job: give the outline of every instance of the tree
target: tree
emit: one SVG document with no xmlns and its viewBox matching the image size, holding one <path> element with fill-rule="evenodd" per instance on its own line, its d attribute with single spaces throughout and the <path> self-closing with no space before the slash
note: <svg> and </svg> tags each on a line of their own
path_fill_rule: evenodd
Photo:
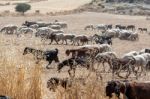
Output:
<svg viewBox="0 0 150 99">
<path fill-rule="evenodd" d="M 24 15 L 25 12 L 31 9 L 31 6 L 28 4 L 24 3 L 21 3 L 17 4 L 17 6 L 15 8 L 16 11 L 22 13 Z"/>
</svg>

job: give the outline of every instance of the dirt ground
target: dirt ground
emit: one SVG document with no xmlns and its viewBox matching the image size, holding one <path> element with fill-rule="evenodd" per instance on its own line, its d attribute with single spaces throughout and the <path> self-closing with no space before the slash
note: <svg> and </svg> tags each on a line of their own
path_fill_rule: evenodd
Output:
<svg viewBox="0 0 150 99">
<path fill-rule="evenodd" d="M 66 33 L 84 34 L 88 35 L 92 35 L 96 33 L 100 33 L 96 31 L 84 31 L 84 27 L 89 24 L 114 24 L 112 25 L 119 24 L 128 25 L 132 24 L 136 26 L 137 28 L 140 27 L 145 27 L 149 29 L 150 30 L 149 25 L 150 27 L 150 21 L 145 20 L 145 17 L 141 16 L 132 16 L 116 15 L 100 13 L 84 12 L 84 13 L 68 15 L 60 16 L 45 16 L 39 17 L 41 16 L 31 17 L 0 17 L 0 27 L 3 27 L 4 25 L 11 24 L 15 24 L 20 26 L 25 20 L 31 20 L 36 21 L 40 20 L 48 22 L 54 21 L 56 19 L 60 21 L 64 21 L 68 23 L 68 27 L 69 28 L 65 29 Z M 68 49 L 72 48 L 76 48 L 78 46 L 66 45 L 58 45 L 52 44 L 54 45 L 48 45 L 49 41 L 45 42 L 46 43 L 41 42 L 39 38 L 34 38 L 25 37 L 17 38 L 16 36 L 8 35 L 0 35 L 0 54 L 2 58 L 5 58 L 13 63 L 20 65 L 25 66 L 28 68 L 33 68 L 31 67 L 35 66 L 35 62 L 32 56 L 33 55 L 28 55 L 24 56 L 22 55 L 24 47 L 31 47 L 43 50 L 45 50 L 57 48 L 60 50 L 59 53 L 60 61 L 67 58 L 65 54 L 65 50 Z M 113 39 L 113 43 L 112 47 L 114 52 L 116 52 L 119 57 L 123 55 L 123 54 L 134 50 L 138 51 L 144 48 L 150 48 L 150 35 L 149 35 L 145 33 L 139 33 L 139 41 L 137 41 L 131 42 L 133 41 L 120 40 L 117 38 Z M 43 67 L 41 67 L 42 71 L 42 76 L 43 86 L 44 98 L 42 99 L 54 99 L 54 93 L 48 91 L 46 87 L 46 83 L 49 78 L 52 77 L 60 77 L 62 78 L 69 77 L 67 72 L 67 68 L 64 68 L 60 74 L 56 70 L 56 66 L 58 66 L 54 63 L 52 63 L 51 67 L 53 68 L 49 70 L 45 68 L 46 62 L 43 61 L 39 64 Z M 83 77 L 87 75 L 88 71 L 85 69 L 80 69 L 82 68 L 78 69 L 77 70 L 76 77 L 83 76 Z M 112 76 L 103 75 L 105 81 L 110 80 Z M 148 77 L 142 77 L 138 80 L 150 80 L 150 78 Z"/>
<path fill-rule="evenodd" d="M 37 10 L 40 10 L 40 13 L 44 13 L 44 14 L 48 12 L 54 12 L 58 11 L 71 10 L 78 8 L 80 6 L 90 2 L 92 0 L 43 0 L 36 2 L 30 2 L 30 0 L 12 0 L 2 1 L 0 0 L 0 4 L 5 4 L 9 2 L 10 4 L 11 5 L 1 6 L 0 7 L 0 12 L 2 12 L 6 10 L 11 12 L 15 12 L 15 9 L 14 9 L 16 5 L 13 4 L 18 3 L 29 3 L 31 6 L 31 10 L 27 12 L 29 13 L 33 13 Z"/>
</svg>

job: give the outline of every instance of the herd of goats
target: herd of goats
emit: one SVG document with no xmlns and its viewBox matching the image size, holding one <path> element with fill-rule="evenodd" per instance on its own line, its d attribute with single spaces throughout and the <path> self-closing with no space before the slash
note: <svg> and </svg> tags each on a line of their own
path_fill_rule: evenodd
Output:
<svg viewBox="0 0 150 99">
<path fill-rule="evenodd" d="M 44 60 L 48 62 L 47 69 L 50 69 L 50 65 L 53 61 L 59 64 L 57 66 L 57 72 L 61 72 L 62 68 L 65 66 L 69 67 L 68 73 L 71 78 L 74 78 L 76 69 L 79 66 L 85 68 L 90 71 L 95 71 L 101 68 L 100 64 L 102 64 L 103 68 L 104 69 L 100 71 L 102 72 L 107 72 L 112 73 L 112 78 L 115 74 L 116 75 L 121 78 L 127 79 L 131 74 L 135 75 L 136 78 L 143 75 L 147 75 L 147 71 L 150 70 L 150 48 L 146 48 L 139 51 L 132 51 L 123 55 L 121 56 L 123 57 L 118 57 L 116 53 L 113 51 L 111 46 L 112 44 L 112 38 L 118 38 L 122 40 L 128 40 L 135 41 L 139 39 L 139 36 L 137 30 L 141 32 L 142 33 L 148 33 L 148 32 L 147 28 L 141 28 L 135 29 L 137 28 L 133 25 L 124 26 L 122 25 L 116 25 L 113 29 L 113 25 L 106 25 L 102 24 L 96 25 L 88 25 L 83 29 L 86 31 L 90 30 L 93 31 L 101 31 L 101 34 L 95 34 L 91 36 L 88 36 L 83 34 L 79 35 L 70 33 L 71 34 L 68 34 L 64 33 L 63 29 L 68 27 L 66 22 L 60 22 L 56 20 L 55 21 L 50 23 L 40 22 L 36 22 L 26 21 L 19 27 L 15 25 L 10 25 L 4 26 L 1 30 L 2 33 L 9 34 L 14 34 L 18 36 L 16 37 L 19 37 L 24 34 L 34 34 L 35 37 L 38 37 L 42 39 L 40 40 L 50 40 L 50 44 L 51 44 L 55 41 L 58 45 L 61 41 L 62 44 L 68 44 L 68 40 L 73 45 L 80 45 L 73 49 L 66 49 L 65 53 L 68 58 L 60 62 L 59 57 L 59 49 L 54 49 L 45 51 L 36 49 L 30 47 L 26 47 L 24 50 L 23 55 L 29 54 L 33 54 L 36 60 L 37 65 L 41 60 Z M 106 95 L 110 97 L 112 97 L 112 93 L 115 93 L 118 97 L 119 99 L 120 93 L 123 93 L 127 98 L 125 99 L 150 99 L 150 82 L 149 84 L 148 82 L 149 86 L 145 83 L 143 84 L 135 82 L 134 83 L 117 81 L 109 81 L 106 87 Z M 60 85 L 65 88 L 66 88 L 69 81 L 68 79 L 63 79 L 54 77 L 47 81 L 47 87 L 51 90 L 55 90 L 56 86 Z M 106 71 L 106 67 L 108 67 L 104 64 L 107 63 L 109 67 L 109 71 Z M 90 46 L 89 42 L 93 42 Z M 138 87 L 140 91 L 141 92 L 135 90 L 137 90 Z M 148 90 L 148 94 L 146 93 Z M 121 74 L 124 73 L 125 75 Z M 97 64 L 96 66 L 94 65 Z"/>
<path fill-rule="evenodd" d="M 122 25 L 115 25 L 114 29 L 112 25 L 99 24 L 95 25 L 89 25 L 85 26 L 84 30 L 98 31 L 101 34 L 96 34 L 88 36 L 88 35 L 81 34 L 79 35 L 71 33 L 64 33 L 64 29 L 68 27 L 66 22 L 58 22 L 58 20 L 53 21 L 55 22 L 48 22 L 50 23 L 42 22 L 38 22 L 26 21 L 19 27 L 15 25 L 12 25 L 12 24 L 4 26 L 1 30 L 2 33 L 7 34 L 14 34 L 18 36 L 19 37 L 22 35 L 26 34 L 30 34 L 33 36 L 41 38 L 42 41 L 50 40 L 50 43 L 48 44 L 52 44 L 55 41 L 58 45 L 60 41 L 62 41 L 61 44 L 68 44 L 68 39 L 72 45 L 82 45 L 87 44 L 94 41 L 97 44 L 107 44 L 112 45 L 112 38 L 118 38 L 121 40 L 127 40 L 134 41 L 139 40 L 139 36 L 138 32 L 150 34 L 147 28 L 141 28 L 135 29 L 137 28 L 133 25 L 124 26 Z"/>
</svg>

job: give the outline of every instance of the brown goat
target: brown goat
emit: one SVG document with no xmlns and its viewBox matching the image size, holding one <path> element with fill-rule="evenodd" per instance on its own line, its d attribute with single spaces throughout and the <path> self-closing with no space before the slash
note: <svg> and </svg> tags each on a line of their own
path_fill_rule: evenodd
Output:
<svg viewBox="0 0 150 99">
<path fill-rule="evenodd" d="M 66 54 L 68 57 L 71 53 L 72 55 L 72 57 L 83 57 L 87 55 L 88 55 L 89 50 L 87 49 L 68 49 L 66 50 Z"/>
<path fill-rule="evenodd" d="M 98 46 L 86 45 L 82 46 L 79 46 L 78 49 L 74 49 L 66 50 L 66 54 L 68 57 L 70 53 L 72 53 L 72 57 L 83 57 L 87 56 L 91 58 L 93 58 L 100 52 L 100 48 L 99 50 Z"/>
<path fill-rule="evenodd" d="M 106 96 L 109 96 L 110 98 L 112 97 L 112 93 L 115 93 L 118 98 L 119 99 L 120 99 L 120 93 L 122 93 L 124 97 L 124 99 L 150 99 L 150 82 L 128 82 L 114 81 L 110 81 L 107 83 L 106 90 Z"/>
</svg>

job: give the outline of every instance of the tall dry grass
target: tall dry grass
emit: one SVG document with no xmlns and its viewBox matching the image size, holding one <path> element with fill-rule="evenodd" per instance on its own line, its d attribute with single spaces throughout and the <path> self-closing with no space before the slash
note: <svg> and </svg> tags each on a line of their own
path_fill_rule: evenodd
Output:
<svg viewBox="0 0 150 99">
<path fill-rule="evenodd" d="M 65 90 L 58 89 L 57 92 L 56 98 L 59 99 L 108 99 L 108 97 L 106 97 L 105 92 L 105 87 L 104 83 L 101 83 L 103 82 L 96 80 L 98 79 L 94 79 L 90 78 L 91 79 L 86 82 L 88 83 L 83 84 L 80 82 L 76 82 L 71 86 L 73 87 L 68 88 Z M 114 97 L 111 99 L 116 99 L 115 94 Z"/>
<path fill-rule="evenodd" d="M 102 84 L 97 83 L 99 82 L 93 82 L 89 83 L 88 81 L 87 85 L 83 86 L 82 84 L 75 84 L 73 87 L 69 88 L 68 89 L 64 91 L 60 90 L 57 91 L 56 99 L 107 99 L 110 97 L 106 97 L 105 92 L 104 85 Z M 115 95 L 115 93 L 112 98 L 113 99 L 118 99 Z"/>
<path fill-rule="evenodd" d="M 100 75 L 100 71 L 91 72 L 90 70 L 90 74 L 87 75 L 89 76 L 86 76 L 80 79 L 80 77 L 74 78 L 73 79 L 71 86 L 72 87 L 67 87 L 67 89 L 61 89 L 61 87 L 58 87 L 56 94 L 56 99 L 106 99 L 110 98 L 106 96 L 105 90 L 107 79 L 104 75 L 103 77 L 101 73 Z M 115 94 L 114 94 L 112 98 L 113 99 L 118 99 Z"/>
<path fill-rule="evenodd" d="M 0 70 L 0 94 L 2 95 L 6 95 L 12 98 L 13 99 L 42 99 L 42 89 L 41 78 L 41 74 L 40 67 L 38 66 L 33 66 L 35 67 L 31 70 L 28 70 L 23 66 L 16 67 L 16 64 L 12 64 L 7 61 L 6 62 L 4 58 L 2 61 L 1 59 Z M 27 73 L 30 71 L 32 73 Z"/>
</svg>

